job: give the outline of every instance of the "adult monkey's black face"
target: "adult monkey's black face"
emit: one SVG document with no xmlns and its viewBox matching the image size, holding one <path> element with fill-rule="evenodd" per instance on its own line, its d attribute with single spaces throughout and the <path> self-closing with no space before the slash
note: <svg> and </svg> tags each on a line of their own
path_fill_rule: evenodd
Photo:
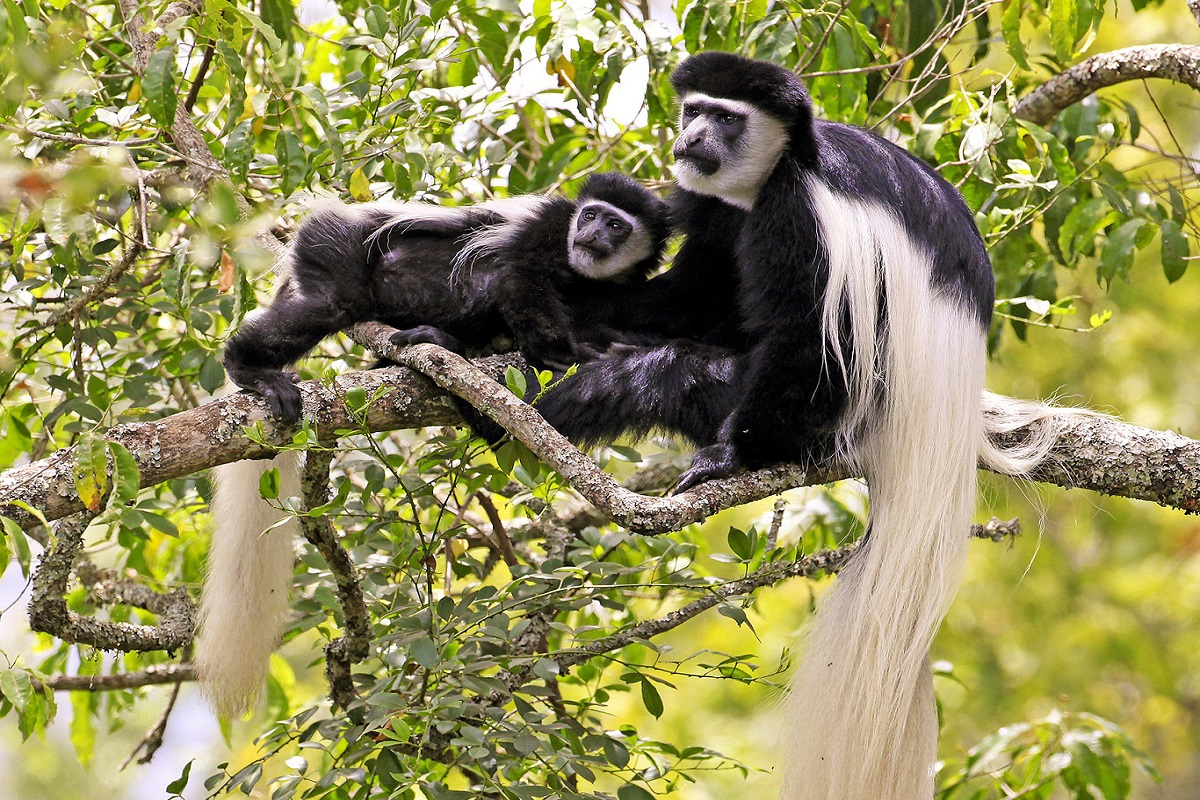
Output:
<svg viewBox="0 0 1200 800">
<path fill-rule="evenodd" d="M 684 163 L 705 175 L 711 176 L 718 172 L 724 162 L 739 152 L 747 124 L 747 114 L 735 108 L 727 101 L 721 102 L 692 96 L 682 104 L 680 119 L 680 132 L 673 148 L 673 153 L 678 162 Z"/>
<path fill-rule="evenodd" d="M 717 198 L 746 210 L 753 208 L 760 191 L 788 148 L 816 163 L 811 130 L 811 105 L 805 87 L 792 73 L 782 67 L 726 53 L 709 51 L 689 56 L 672 72 L 671 83 L 677 94 L 680 113 L 678 135 L 673 151 L 676 161 L 676 179 L 681 187 L 694 193 Z"/>
<path fill-rule="evenodd" d="M 699 194 L 719 197 L 729 203 L 747 209 L 752 207 L 759 191 L 788 142 L 787 130 L 783 124 L 771 114 L 746 101 L 716 97 L 694 92 L 685 94 L 681 99 L 679 134 L 673 147 L 676 164 L 676 178 L 684 188 Z"/>
</svg>

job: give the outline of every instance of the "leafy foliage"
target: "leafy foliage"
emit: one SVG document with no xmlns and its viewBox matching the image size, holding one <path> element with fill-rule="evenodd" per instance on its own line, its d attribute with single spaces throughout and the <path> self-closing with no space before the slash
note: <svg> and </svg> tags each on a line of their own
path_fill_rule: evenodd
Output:
<svg viewBox="0 0 1200 800">
<path fill-rule="evenodd" d="M 991 342 L 999 348 L 1009 330 L 1024 339 L 1030 326 L 1066 326 L 1079 301 L 1092 330 L 1111 316 L 1059 287 L 1076 271 L 1106 287 L 1134 277 L 1139 253 L 1157 250 L 1167 280 L 1179 281 L 1196 255 L 1196 195 L 1122 159 L 1146 135 L 1134 105 L 1108 95 L 1088 99 L 1043 128 L 1014 116 L 1017 98 L 1087 50 L 1110 9 L 1102 0 L 681 2 L 672 19 L 614 1 L 338 3 L 336 17 L 309 22 L 290 0 L 210 3 L 157 29 L 123 20 L 120 4 L 6 1 L 0 6 L 0 114 L 7 148 L 0 154 L 0 226 L 6 263 L 0 281 L 5 357 L 0 361 L 0 469 L 76 444 L 75 492 L 104 513 L 90 531 L 95 557 L 155 588 L 195 586 L 200 582 L 208 486 L 202 475 L 139 490 L 129 455 L 99 437 L 119 424 L 192 408 L 224 382 L 219 348 L 266 291 L 275 232 L 285 234 L 305 197 L 425 199 L 448 203 L 560 188 L 600 168 L 665 181 L 673 110 L 665 75 L 686 51 L 732 49 L 805 73 L 820 114 L 872 128 L 936 165 L 975 209 L 996 266 L 1001 299 Z M 585 518 L 556 476 L 513 442 L 490 459 L 470 440 L 448 431 L 370 437 L 350 430 L 333 476 L 333 500 L 311 513 L 268 480 L 263 493 L 297 512 L 329 516 L 359 568 L 374 632 L 374 655 L 355 672 L 361 703 L 334 715 L 279 657 L 272 670 L 260 755 L 248 763 L 233 762 L 203 781 L 210 790 L 296 798 L 617 796 L 621 800 L 668 794 L 716 769 L 742 776 L 763 765 L 739 763 L 704 744 L 673 744 L 656 721 L 672 714 L 673 684 L 686 679 L 773 685 L 777 670 L 736 649 L 695 648 L 679 657 L 658 639 L 656 624 L 736 581 L 861 535 L 861 498 L 845 486 L 788 498 L 794 510 L 777 547 L 771 521 L 748 513 L 722 524 L 647 540 Z M 1006 728 L 945 772 L 946 797 L 1000 797 L 996 786 L 1044 796 L 1056 782 L 1078 797 L 1127 797 L 1129 764 L 1142 762 L 1126 739 L 1101 720 L 1071 714 Z M 106 657 L 57 641 L 0 674 L 0 715 L 15 719 L 22 736 L 44 731 L 57 706 L 40 680 L 75 670 L 81 675 L 135 672 L 171 660 L 167 653 Z M 337 637 L 343 624 L 333 580 L 323 560 L 306 548 L 298 565 L 290 648 L 310 648 Z M 72 695 L 71 741 L 84 759 L 104 726 L 119 726 L 146 690 Z M 656 442 L 647 457 L 615 445 L 597 455 L 621 476 L 667 465 L 678 456 L 670 443 Z M 757 636 L 754 586 L 713 603 L 729 627 Z M 360 367 L 364 356 L 341 342 L 330 342 L 302 368 L 307 377 Z M 32 550 L 20 529 L 6 519 L 0 552 L 28 574 Z M 116 605 L 97 613 L 81 588 L 67 599 L 77 612 L 140 623 L 147 613 Z M 209 157 L 196 161 L 176 122 L 192 121 Z M 129 37 L 156 36 L 143 65 Z M 178 794 L 201 773 L 189 765 L 168 790 Z M 515 372 L 509 387 L 520 395 L 533 389 Z M 143 14 L 163 13 L 166 3 L 144 3 Z"/>
</svg>

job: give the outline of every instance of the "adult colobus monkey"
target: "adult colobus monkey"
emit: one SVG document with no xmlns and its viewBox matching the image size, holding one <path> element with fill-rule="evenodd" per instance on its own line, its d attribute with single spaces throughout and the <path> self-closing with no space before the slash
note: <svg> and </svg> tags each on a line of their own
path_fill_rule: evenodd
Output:
<svg viewBox="0 0 1200 800">
<path fill-rule="evenodd" d="M 393 338 L 401 342 L 430 341 L 455 347 L 481 347 L 498 335 L 511 334 L 531 361 L 560 362 L 590 355 L 619 336 L 593 308 L 594 300 L 628 281 L 639 282 L 658 264 L 670 230 L 664 203 L 632 180 L 616 174 L 598 174 L 586 180 L 575 202 L 561 197 L 528 197 L 460 209 L 418 205 L 323 206 L 302 224 L 285 260 L 280 287 L 270 308 L 245 322 L 226 349 L 226 365 L 236 384 L 263 394 L 275 415 L 294 420 L 300 413 L 300 396 L 292 375 L 282 371 L 325 336 L 357 321 L 376 319 L 405 329 Z M 259 478 L 272 464 L 245 460 L 214 469 L 213 532 L 202 602 L 196 660 L 204 688 L 221 712 L 232 717 L 246 711 L 263 686 L 269 661 L 285 622 L 293 559 L 291 526 L 281 526 L 285 518 L 258 495 Z M 276 459 L 283 498 L 299 493 L 299 455 L 287 452 Z"/>
<path fill-rule="evenodd" d="M 293 374 L 283 371 L 328 335 L 362 321 L 376 320 L 400 329 L 393 339 L 396 343 L 432 342 L 457 350 L 478 350 L 502 335 L 512 335 L 525 355 L 538 365 L 571 363 L 596 354 L 585 342 L 606 348 L 613 334 L 590 314 L 595 299 L 608 285 L 640 281 L 658 266 L 670 230 L 664 202 L 629 178 L 613 172 L 589 176 L 576 199 L 530 195 L 455 209 L 424 204 L 320 204 L 299 228 L 283 264 L 275 298 L 266 310 L 248 318 L 226 345 L 225 365 L 232 382 L 263 395 L 275 416 L 291 422 L 300 418 L 300 394 Z"/>
<path fill-rule="evenodd" d="M 712 51 L 685 59 L 671 76 L 680 101 L 680 130 L 674 146 L 677 180 L 684 189 L 723 200 L 747 212 L 735 245 L 740 313 L 751 346 L 734 360 L 737 394 L 717 443 L 699 451 L 681 486 L 785 460 L 811 465 L 836 457 L 860 470 L 869 483 L 871 510 L 864 546 L 825 596 L 796 675 L 786 713 L 785 797 L 794 800 L 930 800 L 938 721 L 926 654 L 959 580 L 975 498 L 977 458 L 983 457 L 1007 472 L 1022 472 L 1043 457 L 1055 435 L 1049 426 L 1021 452 L 1001 452 L 987 440 L 987 432 L 1040 415 L 1039 406 L 1003 407 L 996 399 L 980 404 L 995 283 L 983 242 L 962 197 L 933 170 L 900 148 L 859 128 L 814 119 L 808 93 L 795 74 L 772 64 Z"/>
</svg>

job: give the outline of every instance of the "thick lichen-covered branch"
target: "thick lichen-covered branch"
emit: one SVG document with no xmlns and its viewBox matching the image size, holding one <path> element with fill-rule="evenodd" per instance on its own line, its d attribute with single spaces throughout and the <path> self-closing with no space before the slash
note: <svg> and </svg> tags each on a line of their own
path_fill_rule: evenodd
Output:
<svg viewBox="0 0 1200 800">
<path fill-rule="evenodd" d="M 94 515 L 87 513 L 80 513 L 56 523 L 49 548 L 44 552 L 33 575 L 33 598 L 28 607 L 31 629 L 46 632 L 66 641 L 90 646 L 105 650 L 136 651 L 177 651 L 190 643 L 195 629 L 195 607 L 185 591 L 180 589 L 151 601 L 145 589 L 137 595 L 143 606 L 153 605 L 161 620 L 158 626 L 139 625 L 93 619 L 76 614 L 68 608 L 65 598 L 74 566 L 82 548 L 83 533 Z"/>
<path fill-rule="evenodd" d="M 326 675 L 332 700 L 340 708 L 347 709 L 358 696 L 353 685 L 350 667 L 370 654 L 371 623 L 355 567 L 348 554 L 338 541 L 329 517 L 301 515 L 299 519 L 301 531 L 322 556 L 335 580 L 343 617 L 344 635 L 326 645 Z M 306 511 L 317 508 L 330 501 L 329 474 L 332 451 L 311 450 L 306 454 L 302 486 L 302 494 Z"/>
<path fill-rule="evenodd" d="M 646 497 L 624 489 L 596 468 L 530 408 L 498 384 L 483 379 L 467 360 L 432 345 L 416 345 L 402 350 L 390 345 L 386 326 L 369 323 L 355 327 L 354 335 L 365 345 L 430 375 L 438 384 L 466 400 L 503 426 L 567 479 L 576 490 L 615 521 L 636 532 L 662 533 L 702 519 L 721 509 L 770 496 L 786 488 L 852 477 L 844 472 L 830 470 L 806 475 L 801 469 L 786 465 L 702 485 L 673 498 Z M 1129 425 L 1104 415 L 1079 414 L 1059 419 L 1064 432 L 1046 466 L 1034 476 L 1038 480 L 1071 488 L 1087 488 L 1106 494 L 1150 501 L 1191 512 L 1200 511 L 1200 442 L 1169 432 L 1161 432 Z M 1010 438 L 1019 439 L 1023 432 L 1017 431 Z"/>
<path fill-rule="evenodd" d="M 244 392 L 209 401 L 202 406 L 154 421 L 114 426 L 104 437 L 129 449 L 137 463 L 143 488 L 233 461 L 273 457 L 275 450 L 252 441 L 245 433 L 245 427 L 260 423 L 266 443 L 287 444 L 299 427 L 280 424 L 270 418 L 264 401 Z M 387 369 L 344 374 L 329 387 L 313 380 L 302 385 L 306 411 L 319 438 L 331 439 L 338 430 L 388 430 L 454 423 L 458 417 L 444 395 L 426 379 L 407 370 Z M 73 476 L 73 448 L 63 449 L 44 459 L 0 473 L 0 514 L 11 517 L 28 530 L 40 523 L 23 505 L 38 509 L 50 522 L 84 509 L 76 491 Z M 346 394 L 361 391 L 368 397 L 379 396 L 361 416 L 346 407 Z M 497 361 L 488 361 L 483 368 L 504 371 Z"/>
<path fill-rule="evenodd" d="M 706 484 L 674 498 L 646 497 L 622 488 L 546 424 L 535 412 L 494 381 L 517 357 L 493 357 L 473 364 L 428 344 L 412 347 L 403 356 L 387 344 L 388 327 L 367 325 L 357 329 L 357 334 L 383 353 L 403 358 L 454 383 L 470 402 L 490 414 L 562 474 L 608 518 L 639 532 L 662 533 L 707 517 L 721 509 L 768 497 L 788 488 L 849 477 L 831 472 L 810 475 L 786 465 Z M 1050 464 L 1035 476 L 1040 481 L 1152 502 L 1193 512 L 1200 510 L 1200 442 L 1172 433 L 1136 427 L 1107 416 L 1081 416 L 1069 419 Z M 137 461 L 143 488 L 238 459 L 271 457 L 275 451 L 246 437 L 244 426 L 261 422 L 266 443 L 288 443 L 297 427 L 278 424 L 267 416 L 265 403 L 248 393 L 237 393 L 160 420 L 116 426 L 105 437 L 123 444 Z M 444 394 L 425 378 L 405 368 L 343 374 L 329 387 L 310 381 L 302 385 L 306 412 L 318 437 L 327 441 L 343 430 L 380 431 L 456 423 L 458 416 Z M 72 476 L 72 451 L 69 447 L 39 461 L 0 473 L 0 511 L 31 530 L 39 520 L 23 506 L 35 507 L 49 522 L 82 510 Z M 377 399 L 360 414 L 347 409 L 345 398 L 352 390 Z"/>
<path fill-rule="evenodd" d="M 1155 44 L 1131 47 L 1093 56 L 1059 73 L 1018 101 L 1013 110 L 1016 117 L 1042 125 L 1047 124 L 1063 110 L 1103 88 L 1129 81 L 1150 78 L 1168 79 L 1200 90 L 1200 45 Z"/>
</svg>

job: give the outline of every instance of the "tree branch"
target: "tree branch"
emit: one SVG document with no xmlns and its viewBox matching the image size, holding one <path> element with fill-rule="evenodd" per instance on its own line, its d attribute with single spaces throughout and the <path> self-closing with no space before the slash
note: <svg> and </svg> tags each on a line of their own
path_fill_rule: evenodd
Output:
<svg viewBox="0 0 1200 800">
<path fill-rule="evenodd" d="M 782 466 L 743 475 L 738 478 L 707 483 L 676 497 L 648 498 L 626 490 L 548 424 L 533 409 L 461 357 L 434 345 L 422 344 L 399 348 L 389 342 L 392 329 L 378 323 L 362 323 L 349 330 L 352 338 L 382 356 L 428 375 L 435 383 L 470 403 L 520 439 L 528 448 L 556 470 L 572 487 L 616 522 L 634 532 L 646 534 L 665 533 L 702 520 L 723 509 L 766 497 L 795 486 L 838 479 L 824 472 L 807 476 L 795 466 Z"/>
<path fill-rule="evenodd" d="M 313 517 L 303 514 L 299 518 L 301 531 L 322 556 L 335 580 L 339 601 L 342 607 L 344 635 L 326 645 L 326 675 L 332 701 L 341 709 L 347 709 L 358 696 L 352 681 L 351 666 L 365 658 L 370 651 L 372 629 L 362 590 L 353 562 L 338 541 L 331 522 L 327 516 Z M 302 486 L 304 509 L 311 510 L 330 502 L 329 469 L 333 452 L 312 450 L 306 452 Z"/>
<path fill-rule="evenodd" d="M 834 470 L 806 475 L 794 466 L 784 465 L 705 484 L 674 498 L 644 497 L 621 487 L 496 381 L 516 357 L 494 356 L 474 364 L 429 344 L 399 350 L 389 344 L 387 327 L 370 323 L 357 327 L 352 333 L 382 355 L 404 360 L 430 372 L 511 431 L 611 519 L 636 532 L 663 533 L 706 518 L 716 511 L 774 495 L 788 488 L 852 477 Z M 1049 483 L 1149 501 L 1191 512 L 1200 511 L 1200 442 L 1179 435 L 1125 424 L 1111 417 L 1082 415 L 1066 420 L 1065 431 L 1049 464 L 1034 477 Z M 105 437 L 126 446 L 138 464 L 143 488 L 231 461 L 274 456 L 272 448 L 251 441 L 242 429 L 259 421 L 267 444 L 287 444 L 298 428 L 269 419 L 264 401 L 248 393 L 240 392 L 163 419 L 114 427 Z M 458 417 L 445 397 L 429 381 L 409 370 L 393 368 L 343 374 L 329 388 L 311 380 L 301 385 L 310 424 L 321 440 L 332 440 L 341 431 L 379 431 L 457 423 Z M 38 461 L 0 473 L 0 511 L 28 529 L 36 527 L 39 518 L 23 506 L 30 506 L 52 521 L 82 510 L 72 478 L 72 447 Z M 358 417 L 346 408 L 345 393 L 357 387 L 369 397 L 384 393 Z M 44 535 L 30 534 L 45 544 Z"/>
<path fill-rule="evenodd" d="M 401 349 L 388 342 L 389 328 L 375 323 L 364 323 L 351 330 L 352 337 L 384 356 L 429 374 L 438 384 L 472 404 L 518 438 L 562 475 L 576 490 L 615 521 L 636 533 L 664 533 L 704 519 L 721 509 L 768 497 L 787 488 L 854 477 L 841 470 L 825 470 L 807 475 L 796 466 L 785 465 L 707 483 L 675 497 L 652 498 L 629 492 L 596 468 L 528 406 L 499 385 L 484 379 L 466 360 L 433 345 L 416 345 Z M 1129 425 L 1103 415 L 1080 415 L 1064 419 L 1064 433 L 1046 466 L 1036 474 L 1035 479 L 1071 488 L 1083 487 L 1107 494 L 1146 500 L 1192 512 L 1200 511 L 1200 442 L 1169 432 L 1160 432 Z M 1021 439 L 1021 431 L 1008 436 L 1013 441 Z"/>
<path fill-rule="evenodd" d="M 104 434 L 107 440 L 120 443 L 132 452 L 139 468 L 142 488 L 236 460 L 274 457 L 274 450 L 252 442 L 244 433 L 244 427 L 261 422 L 265 440 L 273 444 L 287 444 L 300 425 L 284 425 L 270 418 L 266 404 L 254 394 L 239 392 L 156 421 L 117 425 Z M 383 369 L 343 374 L 329 388 L 314 380 L 300 386 L 314 431 L 322 439 L 333 439 L 339 430 L 379 431 L 455 423 L 459 418 L 444 396 L 424 377 L 407 370 Z M 71 447 L 38 461 L 0 473 L 0 513 L 12 518 L 28 530 L 39 524 L 37 517 L 18 504 L 25 504 L 39 510 L 51 522 L 84 509 L 74 486 Z M 369 398 L 381 391 L 385 394 L 369 406 L 364 419 L 356 418 L 345 405 L 344 396 L 353 389 L 362 389 Z M 497 358 L 484 362 L 484 369 L 501 374 L 507 363 Z M 31 530 L 32 536 L 45 545 L 45 536 Z"/>
<path fill-rule="evenodd" d="M 1017 102 L 1013 110 L 1015 117 L 1041 125 L 1047 124 L 1062 111 L 1100 89 L 1127 81 L 1149 78 L 1168 79 L 1200 90 L 1200 46 L 1162 44 L 1131 47 L 1091 57 L 1058 74 Z M 1189 4 L 1200 22 L 1200 0 L 1191 0 Z"/>
<path fill-rule="evenodd" d="M 176 651 L 190 643 L 195 629 L 195 606 L 182 588 L 162 597 L 159 626 L 150 626 L 90 619 L 70 612 L 65 600 L 72 569 L 82 547 L 82 534 L 95 515 L 87 511 L 65 519 L 54 526 L 54 542 L 43 554 L 33 575 L 33 598 L 28 607 L 31 629 L 46 632 L 66 641 L 89 645 L 104 650 L 137 651 Z"/>
<path fill-rule="evenodd" d="M 190 663 L 156 665 L 137 672 L 102 675 L 63 675 L 47 677 L 44 681 L 35 683 L 36 689 L 47 688 L 56 691 L 112 691 L 127 690 L 151 685 L 174 684 L 193 681 L 197 678 L 194 666 Z"/>
<path fill-rule="evenodd" d="M 662 617 L 637 623 L 615 633 L 576 648 L 558 651 L 551 657 L 564 669 L 586 661 L 593 656 L 619 649 L 640 639 L 648 639 L 673 629 L 690 619 L 726 600 L 747 595 L 762 587 L 775 584 L 789 577 L 810 577 L 818 574 L 837 571 L 857 549 L 856 544 L 803 557 L 790 562 L 763 566 L 747 577 L 715 586 L 704 596 Z"/>
</svg>

